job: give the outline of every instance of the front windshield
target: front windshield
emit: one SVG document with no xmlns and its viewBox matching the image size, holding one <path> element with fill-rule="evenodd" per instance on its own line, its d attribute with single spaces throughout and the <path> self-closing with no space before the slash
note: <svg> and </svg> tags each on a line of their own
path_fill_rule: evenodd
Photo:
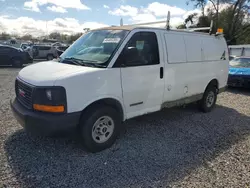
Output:
<svg viewBox="0 0 250 188">
<path fill-rule="evenodd" d="M 250 58 L 237 58 L 235 59 L 234 59 L 229 63 L 231 67 L 242 68 L 240 67 L 245 68 L 250 68 Z"/>
<path fill-rule="evenodd" d="M 79 60 L 85 64 L 83 65 L 90 64 L 98 64 L 102 65 L 106 67 L 108 65 L 109 61 L 110 58 L 127 34 L 129 32 L 125 30 L 95 30 L 97 31 L 92 31 L 85 34 L 72 44 L 60 57 L 62 59 L 61 63 L 65 59 L 75 59 Z"/>
</svg>

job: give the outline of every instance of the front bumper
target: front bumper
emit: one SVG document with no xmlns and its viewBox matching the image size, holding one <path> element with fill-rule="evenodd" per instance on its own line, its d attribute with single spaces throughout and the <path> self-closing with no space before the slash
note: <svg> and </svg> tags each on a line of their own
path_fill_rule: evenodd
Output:
<svg viewBox="0 0 250 188">
<path fill-rule="evenodd" d="M 81 112 L 77 112 L 65 114 L 56 114 L 37 112 L 30 110 L 27 109 L 20 104 L 16 99 L 13 100 L 11 100 L 10 104 L 14 115 L 18 122 L 29 132 L 36 135 L 48 136 L 60 132 L 64 132 L 76 128 L 79 122 L 81 114 Z"/>
<path fill-rule="evenodd" d="M 250 88 L 250 75 L 229 75 L 228 80 L 228 86 L 237 87 L 239 87 Z"/>
</svg>

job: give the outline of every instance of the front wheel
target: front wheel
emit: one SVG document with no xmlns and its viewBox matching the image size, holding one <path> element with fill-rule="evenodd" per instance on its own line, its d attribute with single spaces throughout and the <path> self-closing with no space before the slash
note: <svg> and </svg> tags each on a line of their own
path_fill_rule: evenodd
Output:
<svg viewBox="0 0 250 188">
<path fill-rule="evenodd" d="M 200 109 L 205 113 L 210 112 L 214 107 L 216 103 L 217 99 L 217 90 L 215 86 L 209 86 L 206 90 L 204 94 L 203 93 L 203 97 L 200 102 L 199 100 Z"/>
<path fill-rule="evenodd" d="M 113 145 L 119 134 L 121 120 L 119 115 L 116 110 L 111 107 L 106 106 L 108 107 L 98 107 L 90 109 L 87 113 L 82 116 L 80 123 L 80 136 L 82 140 L 84 145 L 88 150 L 92 152 L 96 152 L 101 151 Z"/>
</svg>

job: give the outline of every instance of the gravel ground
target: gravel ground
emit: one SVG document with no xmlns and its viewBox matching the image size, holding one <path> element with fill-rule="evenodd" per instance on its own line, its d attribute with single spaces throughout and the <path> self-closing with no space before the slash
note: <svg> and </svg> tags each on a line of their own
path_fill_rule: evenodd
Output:
<svg viewBox="0 0 250 188">
<path fill-rule="evenodd" d="M 151 187 L 244 187 L 250 187 L 250 91 L 242 90 L 230 90 L 220 95 L 216 109 L 212 113 L 204 114 L 198 111 L 194 104 L 183 108 L 170 109 L 131 120 L 126 123 L 120 138 L 112 148 L 96 154 L 86 152 L 72 137 L 42 138 L 27 135 L 13 117 L 9 105 L 9 101 L 14 95 L 14 79 L 19 69 L 7 68 L 0 68 L 0 177 L 0 187 L 75 187 L 84 188 L 92 187 L 96 188 L 101 187 Z"/>
</svg>

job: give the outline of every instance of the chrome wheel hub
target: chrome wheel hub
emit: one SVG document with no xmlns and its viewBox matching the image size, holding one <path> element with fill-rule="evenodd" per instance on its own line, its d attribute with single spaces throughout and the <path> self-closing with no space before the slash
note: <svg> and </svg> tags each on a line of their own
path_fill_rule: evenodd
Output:
<svg viewBox="0 0 250 188">
<path fill-rule="evenodd" d="M 92 136 L 93 140 L 97 143 L 103 143 L 107 141 L 112 135 L 114 130 L 114 122 L 112 118 L 108 116 L 102 116 L 95 122 L 93 127 L 92 130 Z"/>
<path fill-rule="evenodd" d="M 209 109 L 213 104 L 215 99 L 215 95 L 213 91 L 210 91 L 207 96 L 206 103 L 206 105 Z"/>
</svg>

